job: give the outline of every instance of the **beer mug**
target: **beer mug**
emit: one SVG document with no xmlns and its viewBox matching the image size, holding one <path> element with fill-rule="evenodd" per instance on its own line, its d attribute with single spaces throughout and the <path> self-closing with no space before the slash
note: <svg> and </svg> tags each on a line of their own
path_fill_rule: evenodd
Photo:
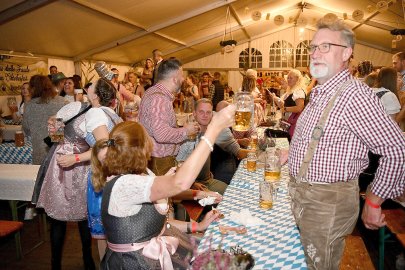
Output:
<svg viewBox="0 0 405 270">
<path fill-rule="evenodd" d="M 255 151 L 253 152 L 249 152 L 247 155 L 247 159 L 246 163 L 247 169 L 249 172 L 253 172 L 256 171 L 257 160 L 257 156 Z"/>
<path fill-rule="evenodd" d="M 192 114 L 188 114 L 187 119 L 187 123 L 194 124 L 196 123 L 196 121 L 193 114 L 191 113 Z M 196 139 L 196 137 L 197 133 L 192 134 L 188 135 L 189 140 L 191 141 L 195 141 Z"/>
<path fill-rule="evenodd" d="M 271 209 L 273 206 L 273 184 L 269 182 L 265 181 L 260 181 L 259 186 L 259 204 L 260 208 L 267 209 Z"/>
<path fill-rule="evenodd" d="M 269 147 L 267 148 L 266 149 L 265 158 L 265 162 L 264 177 L 266 181 L 270 181 L 270 182 L 274 181 L 278 181 L 280 178 L 281 170 L 280 155 L 280 151 L 274 147 Z"/>
<path fill-rule="evenodd" d="M 52 142 L 63 142 L 64 140 L 64 126 L 63 119 L 61 118 L 56 118 L 56 119 L 53 126 L 54 127 L 48 128 L 49 135 L 51 139 Z"/>
<path fill-rule="evenodd" d="M 233 127 L 234 130 L 239 131 L 247 131 L 250 129 L 253 119 L 254 99 L 252 95 L 250 93 L 246 92 L 238 92 L 234 100 L 234 104 L 236 105 L 235 120 L 235 124 Z"/>
</svg>

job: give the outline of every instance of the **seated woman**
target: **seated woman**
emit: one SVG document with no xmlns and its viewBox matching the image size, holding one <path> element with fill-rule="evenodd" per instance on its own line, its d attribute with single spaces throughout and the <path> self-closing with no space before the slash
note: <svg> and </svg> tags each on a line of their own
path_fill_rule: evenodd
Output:
<svg viewBox="0 0 405 270">
<path fill-rule="evenodd" d="M 281 109 L 284 115 L 283 119 L 287 121 L 290 125 L 288 132 L 291 137 L 293 136 L 295 128 L 296 123 L 300 114 L 304 110 L 305 104 L 305 88 L 303 82 L 303 78 L 300 71 L 293 68 L 288 74 L 287 79 L 287 84 L 279 83 L 283 86 L 284 85 L 286 91 L 279 99 L 273 93 L 272 98 L 276 100 L 276 105 Z"/>
<path fill-rule="evenodd" d="M 187 268 L 185 257 L 190 246 L 182 233 L 168 223 L 168 198 L 189 189 L 208 156 L 213 148 L 213 143 L 221 130 L 232 125 L 234 120 L 235 106 L 229 106 L 214 117 L 200 143 L 196 146 L 195 150 L 174 175 L 152 176 L 147 169 L 147 164 L 150 157 L 153 144 L 145 129 L 136 122 L 126 122 L 118 124 L 109 135 L 109 139 L 100 141 L 107 147 L 104 160 L 102 164 L 95 158 L 97 152 L 93 152 L 92 164 L 93 168 L 93 183 L 100 188 L 103 187 L 102 216 L 108 247 L 101 264 L 101 269 L 160 269 Z M 196 231 L 197 222 L 188 225 L 188 231 Z M 217 218 L 218 214 L 210 214 L 211 221 Z"/>
</svg>

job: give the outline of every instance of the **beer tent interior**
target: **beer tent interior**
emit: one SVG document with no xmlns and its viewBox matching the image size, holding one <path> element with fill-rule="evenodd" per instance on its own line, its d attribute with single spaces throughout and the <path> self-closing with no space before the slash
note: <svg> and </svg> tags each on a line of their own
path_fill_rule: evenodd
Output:
<svg viewBox="0 0 405 270">
<path fill-rule="evenodd" d="M 308 63 L 308 55 L 305 49 L 314 34 L 316 20 L 331 13 L 345 20 L 356 34 L 357 44 L 354 53 L 355 63 L 361 60 L 371 60 L 375 66 L 390 66 L 392 54 L 405 49 L 405 36 L 390 33 L 396 29 L 405 29 L 405 0 L 389 0 L 385 1 L 369 0 L 309 0 L 305 1 L 287 0 L 147 0 L 122 0 L 118 1 L 102 0 L 61 0 L 57 1 L 41 0 L 2 0 L 0 4 L 0 61 L 11 61 L 15 59 L 46 59 L 48 65 L 55 65 L 68 76 L 79 73 L 92 72 L 88 67 L 100 60 L 105 61 L 121 71 L 121 77 L 128 68 L 142 66 L 145 59 L 151 56 L 151 51 L 157 47 L 163 52 L 164 58 L 177 57 L 183 62 L 185 70 L 219 70 L 227 72 L 229 84 L 235 88 L 239 87 L 242 70 L 251 67 L 261 70 L 281 70 L 295 67 L 304 70 Z M 236 45 L 221 46 L 220 41 L 236 40 Z"/>
</svg>

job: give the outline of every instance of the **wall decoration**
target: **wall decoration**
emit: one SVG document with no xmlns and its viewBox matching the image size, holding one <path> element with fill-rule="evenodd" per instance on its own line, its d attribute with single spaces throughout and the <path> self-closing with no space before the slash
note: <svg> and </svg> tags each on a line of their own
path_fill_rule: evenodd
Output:
<svg viewBox="0 0 405 270">
<path fill-rule="evenodd" d="M 30 80 L 31 76 L 40 74 L 45 76 L 47 73 L 47 59 L 43 58 L 31 57 L 22 57 L 7 55 L 0 55 L 0 96 L 5 95 L 16 95 L 20 94 L 21 87 L 24 82 L 28 82 Z"/>
<path fill-rule="evenodd" d="M 283 24 L 284 22 L 284 17 L 281 15 L 277 15 L 276 17 L 275 15 L 274 22 L 275 24 L 279 26 Z"/>
</svg>

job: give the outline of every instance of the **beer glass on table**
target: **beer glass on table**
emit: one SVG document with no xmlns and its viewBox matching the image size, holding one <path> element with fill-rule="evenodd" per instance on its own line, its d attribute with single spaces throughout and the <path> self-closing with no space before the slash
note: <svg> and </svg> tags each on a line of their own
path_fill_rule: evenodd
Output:
<svg viewBox="0 0 405 270">
<path fill-rule="evenodd" d="M 265 160 L 265 168 L 264 172 L 265 176 L 265 180 L 270 182 L 279 181 L 281 172 L 280 154 L 280 150 L 274 147 L 268 147 L 267 149 L 266 147 Z"/>
<path fill-rule="evenodd" d="M 259 186 L 259 204 L 260 208 L 267 209 L 271 209 L 273 206 L 273 184 L 269 182 L 265 181 L 260 181 Z"/>
<path fill-rule="evenodd" d="M 236 106 L 235 119 L 235 124 L 233 127 L 234 130 L 239 131 L 247 131 L 250 129 L 252 120 L 254 105 L 254 99 L 252 95 L 250 93 L 246 92 L 238 92 L 235 97 L 234 102 Z"/>
</svg>

